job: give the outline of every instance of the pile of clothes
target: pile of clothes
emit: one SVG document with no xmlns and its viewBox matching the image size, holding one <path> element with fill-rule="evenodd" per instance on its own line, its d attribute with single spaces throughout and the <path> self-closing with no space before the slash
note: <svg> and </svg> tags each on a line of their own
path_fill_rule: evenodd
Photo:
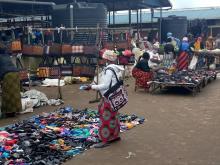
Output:
<svg viewBox="0 0 220 165">
<path fill-rule="evenodd" d="M 48 99 L 46 95 L 44 93 L 34 89 L 30 90 L 25 92 L 26 93 L 21 93 L 22 110 L 21 114 L 32 112 L 33 112 L 33 108 L 35 108 L 48 105 L 52 106 L 58 106 L 64 103 L 63 100 L 59 99 Z"/>
<path fill-rule="evenodd" d="M 212 70 L 195 70 L 197 71 L 189 70 L 184 70 L 175 72 L 171 74 L 169 74 L 169 72 L 165 70 L 160 70 L 158 71 L 157 72 L 155 78 L 154 76 L 154 81 L 156 81 L 164 83 L 171 83 L 175 84 L 179 83 L 184 84 L 192 84 L 196 85 L 200 84 L 203 80 L 213 78 L 217 77 L 216 76 L 216 72 Z"/>
<path fill-rule="evenodd" d="M 88 110 L 90 109 L 78 110 L 74 109 L 71 107 L 65 107 L 50 113 L 46 113 L 42 115 L 35 116 L 31 118 L 15 124 L 11 125 L 5 127 L 0 129 L 0 164 L 32 165 L 57 165 L 90 148 L 95 144 L 99 142 L 98 132 L 99 120 L 98 114 L 96 110 Z M 121 128 L 121 132 L 125 131 L 132 128 L 137 125 L 144 123 L 144 118 L 140 118 L 135 115 L 124 115 L 120 115 Z"/>
</svg>

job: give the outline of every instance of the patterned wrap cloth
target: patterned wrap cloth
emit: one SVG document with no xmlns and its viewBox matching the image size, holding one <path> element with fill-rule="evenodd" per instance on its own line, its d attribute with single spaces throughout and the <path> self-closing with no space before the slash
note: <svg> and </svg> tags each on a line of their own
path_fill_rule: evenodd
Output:
<svg viewBox="0 0 220 165">
<path fill-rule="evenodd" d="M 153 78 L 153 72 L 145 72 L 139 69 L 135 68 L 132 70 L 132 75 L 136 80 L 135 85 L 139 87 L 149 89 L 150 87 L 148 83 L 147 82 L 151 81 Z"/>
<path fill-rule="evenodd" d="M 103 98 L 99 106 L 100 123 L 99 132 L 99 137 L 101 141 L 105 143 L 115 139 L 119 137 L 120 130 L 120 126 L 119 115 L 117 111 L 116 112 L 112 111 L 112 109 L 108 101 L 109 100 L 107 100 Z"/>
<path fill-rule="evenodd" d="M 3 115 L 9 113 L 14 113 L 19 112 L 22 110 L 21 99 L 20 90 L 20 86 L 19 73 L 17 72 L 8 72 L 10 73 L 5 74 L 2 83 L 2 105 L 1 110 Z"/>
</svg>

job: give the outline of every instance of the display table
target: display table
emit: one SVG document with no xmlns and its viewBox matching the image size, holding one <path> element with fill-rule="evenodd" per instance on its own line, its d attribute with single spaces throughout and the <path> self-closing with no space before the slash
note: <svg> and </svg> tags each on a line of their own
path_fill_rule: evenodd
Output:
<svg viewBox="0 0 220 165">
<path fill-rule="evenodd" d="M 172 88 L 179 87 L 184 88 L 189 91 L 193 93 L 191 94 L 195 97 L 196 93 L 200 92 L 202 88 L 206 86 L 207 84 L 213 80 L 215 80 L 217 76 L 217 72 L 215 71 L 210 71 L 208 70 L 204 71 L 192 71 L 188 72 L 191 73 L 191 77 L 189 75 L 185 75 L 181 77 L 185 77 L 185 81 L 184 78 L 181 81 L 183 82 L 179 82 L 171 79 L 176 76 L 174 75 L 163 75 L 158 79 L 163 79 L 163 81 L 159 81 L 156 77 L 153 81 L 149 82 L 151 87 L 150 88 L 150 93 L 152 94 L 156 92 L 157 90 L 161 90 L 160 91 L 167 88 Z M 191 82 L 187 82 L 186 80 L 186 77 L 189 81 L 189 79 L 193 79 L 193 77 L 197 77 Z M 164 81 L 164 77 L 165 77 L 166 81 Z M 194 74 L 194 75 L 192 74 L 193 72 Z"/>
<path fill-rule="evenodd" d="M 200 92 L 202 87 L 203 87 L 204 83 L 204 81 L 199 82 L 198 84 L 190 83 L 180 83 L 164 82 L 152 81 L 151 84 L 151 88 L 150 93 L 152 94 L 158 90 L 158 89 L 161 90 L 166 88 L 175 87 L 181 87 L 186 89 L 190 91 L 191 92 L 192 92 L 193 97 L 196 93 Z"/>
</svg>

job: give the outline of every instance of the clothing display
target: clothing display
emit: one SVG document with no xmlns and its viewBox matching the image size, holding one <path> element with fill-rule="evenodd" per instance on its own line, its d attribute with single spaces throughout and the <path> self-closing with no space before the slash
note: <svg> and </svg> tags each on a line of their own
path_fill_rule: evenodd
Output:
<svg viewBox="0 0 220 165">
<path fill-rule="evenodd" d="M 214 78 L 216 77 L 216 71 L 202 70 L 198 70 L 194 71 L 184 70 L 175 72 L 172 74 L 170 74 L 164 70 L 159 70 L 154 78 L 154 82 L 155 81 L 166 83 L 171 83 L 175 84 L 179 83 L 183 83 L 188 84 L 186 83 L 196 84 L 194 85 L 200 84 L 203 80 L 208 79 L 211 77 Z"/>
<path fill-rule="evenodd" d="M 101 141 L 100 140 L 98 131 L 100 121 L 102 126 L 100 128 L 102 140 L 107 140 L 112 137 L 117 137 L 119 131 L 123 132 L 132 128 L 137 125 L 144 123 L 144 118 L 138 117 L 135 115 L 128 115 L 118 114 L 117 116 L 109 111 L 105 111 L 104 109 L 100 109 L 100 113 L 102 114 L 101 121 L 97 110 L 83 109 L 85 110 L 78 110 L 71 107 L 63 107 L 51 113 L 45 113 L 42 115 L 38 115 L 17 123 L 4 127 L 0 128 L 0 164 L 32 165 L 38 165 L 42 164 L 51 165 L 60 164 L 76 155 L 82 153 L 86 150 L 93 147 L 93 145 Z M 119 127 L 119 121 L 121 126 Z"/>
</svg>

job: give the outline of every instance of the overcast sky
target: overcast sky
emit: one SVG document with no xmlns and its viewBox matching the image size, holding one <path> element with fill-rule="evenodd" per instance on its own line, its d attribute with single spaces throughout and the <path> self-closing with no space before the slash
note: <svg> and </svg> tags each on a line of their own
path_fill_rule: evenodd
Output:
<svg viewBox="0 0 220 165">
<path fill-rule="evenodd" d="M 220 0 L 170 0 L 173 5 L 174 10 L 175 9 L 178 8 L 187 8 L 202 7 L 212 7 L 219 6 L 220 8 Z"/>
</svg>

